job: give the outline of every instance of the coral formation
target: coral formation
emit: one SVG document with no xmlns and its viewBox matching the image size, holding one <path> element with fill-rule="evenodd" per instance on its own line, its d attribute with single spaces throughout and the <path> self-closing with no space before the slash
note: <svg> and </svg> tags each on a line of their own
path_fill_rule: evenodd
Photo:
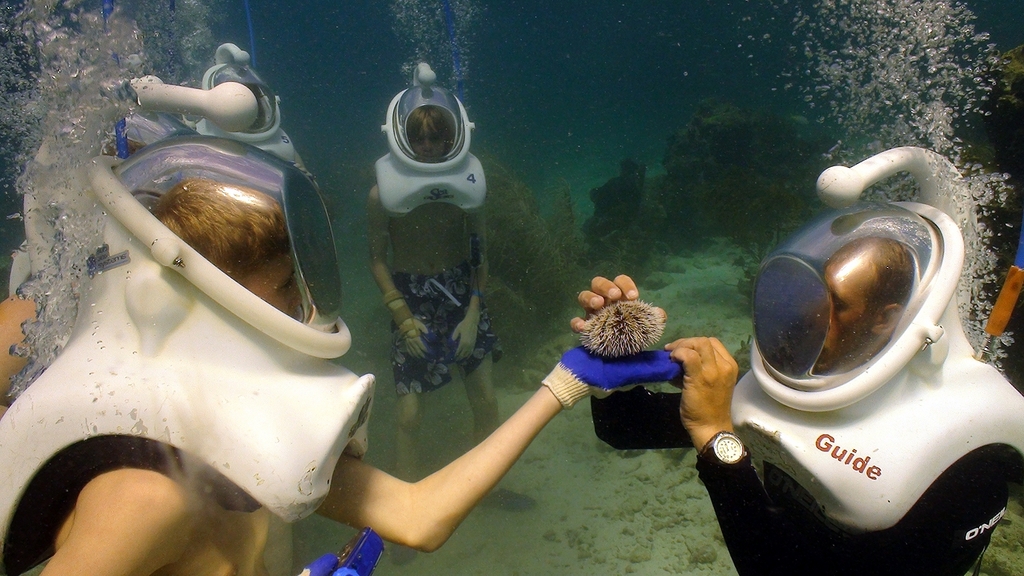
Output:
<svg viewBox="0 0 1024 576">
<path fill-rule="evenodd" d="M 594 207 L 594 214 L 583 225 L 583 232 L 588 242 L 591 253 L 603 253 L 610 247 L 606 239 L 616 232 L 630 227 L 636 220 L 642 204 L 646 166 L 625 158 L 620 164 L 620 174 L 610 179 L 602 186 L 591 190 L 589 195 Z"/>
<path fill-rule="evenodd" d="M 612 358 L 632 355 L 644 350 L 658 341 L 664 333 L 665 325 L 665 317 L 653 305 L 640 301 L 620 301 L 601 309 L 587 320 L 580 336 L 581 343 L 586 349 L 595 354 Z"/>
<path fill-rule="evenodd" d="M 824 151 L 822 140 L 800 131 L 805 127 L 800 119 L 783 117 L 768 113 L 744 109 L 733 104 L 707 100 L 701 103 L 688 125 L 671 136 L 663 161 L 667 174 L 659 194 L 661 203 L 670 215 L 669 221 L 676 225 L 665 230 L 666 239 L 675 243 L 692 242 L 694 235 L 706 238 L 721 236 L 733 238 L 740 245 L 771 242 L 779 235 L 785 235 L 807 219 L 814 189 L 809 185 L 827 164 L 816 152 Z"/>
<path fill-rule="evenodd" d="M 713 238 L 728 238 L 745 252 L 737 264 L 748 270 L 749 280 L 739 289 L 747 294 L 761 257 L 777 242 L 804 223 L 821 204 L 813 197 L 813 182 L 829 162 L 820 155 L 827 147 L 823 138 L 811 130 L 804 119 L 744 109 L 730 103 L 707 100 L 701 103 L 690 122 L 671 137 L 663 161 L 667 173 L 657 189 L 657 201 L 668 214 L 660 238 L 675 248 L 704 244 Z"/>
</svg>

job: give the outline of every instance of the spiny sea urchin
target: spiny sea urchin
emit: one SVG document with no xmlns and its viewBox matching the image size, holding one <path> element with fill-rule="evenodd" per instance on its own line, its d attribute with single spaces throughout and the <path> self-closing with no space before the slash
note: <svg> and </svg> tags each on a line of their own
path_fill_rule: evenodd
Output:
<svg viewBox="0 0 1024 576">
<path fill-rule="evenodd" d="M 664 332 L 665 320 L 653 305 L 640 301 L 620 301 L 603 308 L 586 321 L 580 336 L 582 345 L 589 351 L 600 356 L 609 357 L 621 357 L 641 352 L 658 341 Z"/>
</svg>

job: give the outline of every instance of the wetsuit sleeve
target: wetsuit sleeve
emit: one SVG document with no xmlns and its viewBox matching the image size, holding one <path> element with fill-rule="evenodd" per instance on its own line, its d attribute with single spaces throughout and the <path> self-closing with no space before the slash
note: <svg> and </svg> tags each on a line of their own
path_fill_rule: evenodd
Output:
<svg viewBox="0 0 1024 576">
<path fill-rule="evenodd" d="M 592 415 L 596 436 L 614 448 L 622 450 L 639 449 L 659 449 L 692 447 L 692 442 L 681 422 L 679 411 L 680 393 L 653 393 L 642 386 L 615 393 L 603 398 L 591 397 Z"/>
</svg>

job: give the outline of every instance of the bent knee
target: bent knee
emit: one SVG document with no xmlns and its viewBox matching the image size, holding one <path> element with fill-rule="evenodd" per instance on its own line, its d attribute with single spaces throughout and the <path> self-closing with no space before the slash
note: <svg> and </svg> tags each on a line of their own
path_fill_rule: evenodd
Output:
<svg viewBox="0 0 1024 576">
<path fill-rule="evenodd" d="M 422 418 L 418 410 L 414 410 L 412 411 L 400 411 L 397 419 L 399 428 L 405 432 L 417 432 L 421 426 Z"/>
</svg>

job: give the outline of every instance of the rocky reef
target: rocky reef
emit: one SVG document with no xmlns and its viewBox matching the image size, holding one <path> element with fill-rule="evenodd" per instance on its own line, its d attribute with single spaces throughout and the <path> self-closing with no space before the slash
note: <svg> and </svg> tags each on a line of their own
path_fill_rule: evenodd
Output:
<svg viewBox="0 0 1024 576">
<path fill-rule="evenodd" d="M 594 213 L 583 225 L 583 231 L 591 254 L 600 254 L 616 248 L 614 241 L 619 232 L 629 229 L 637 221 L 643 201 L 646 166 L 631 159 L 624 159 L 620 164 L 620 174 L 610 179 L 603 185 L 590 191 L 589 196 L 594 206 Z"/>
<path fill-rule="evenodd" d="M 804 118 L 742 108 L 732 103 L 708 100 L 701 103 L 690 122 L 670 137 L 663 161 L 667 174 L 658 184 L 656 199 L 667 215 L 660 224 L 659 237 L 674 249 L 706 245 L 713 238 L 728 238 L 745 252 L 738 263 L 749 271 L 747 281 L 741 282 L 740 291 L 748 291 L 760 260 L 774 244 L 805 222 L 821 206 L 814 196 L 814 183 L 820 171 L 830 164 L 823 154 L 828 149 L 827 140 Z"/>
</svg>

